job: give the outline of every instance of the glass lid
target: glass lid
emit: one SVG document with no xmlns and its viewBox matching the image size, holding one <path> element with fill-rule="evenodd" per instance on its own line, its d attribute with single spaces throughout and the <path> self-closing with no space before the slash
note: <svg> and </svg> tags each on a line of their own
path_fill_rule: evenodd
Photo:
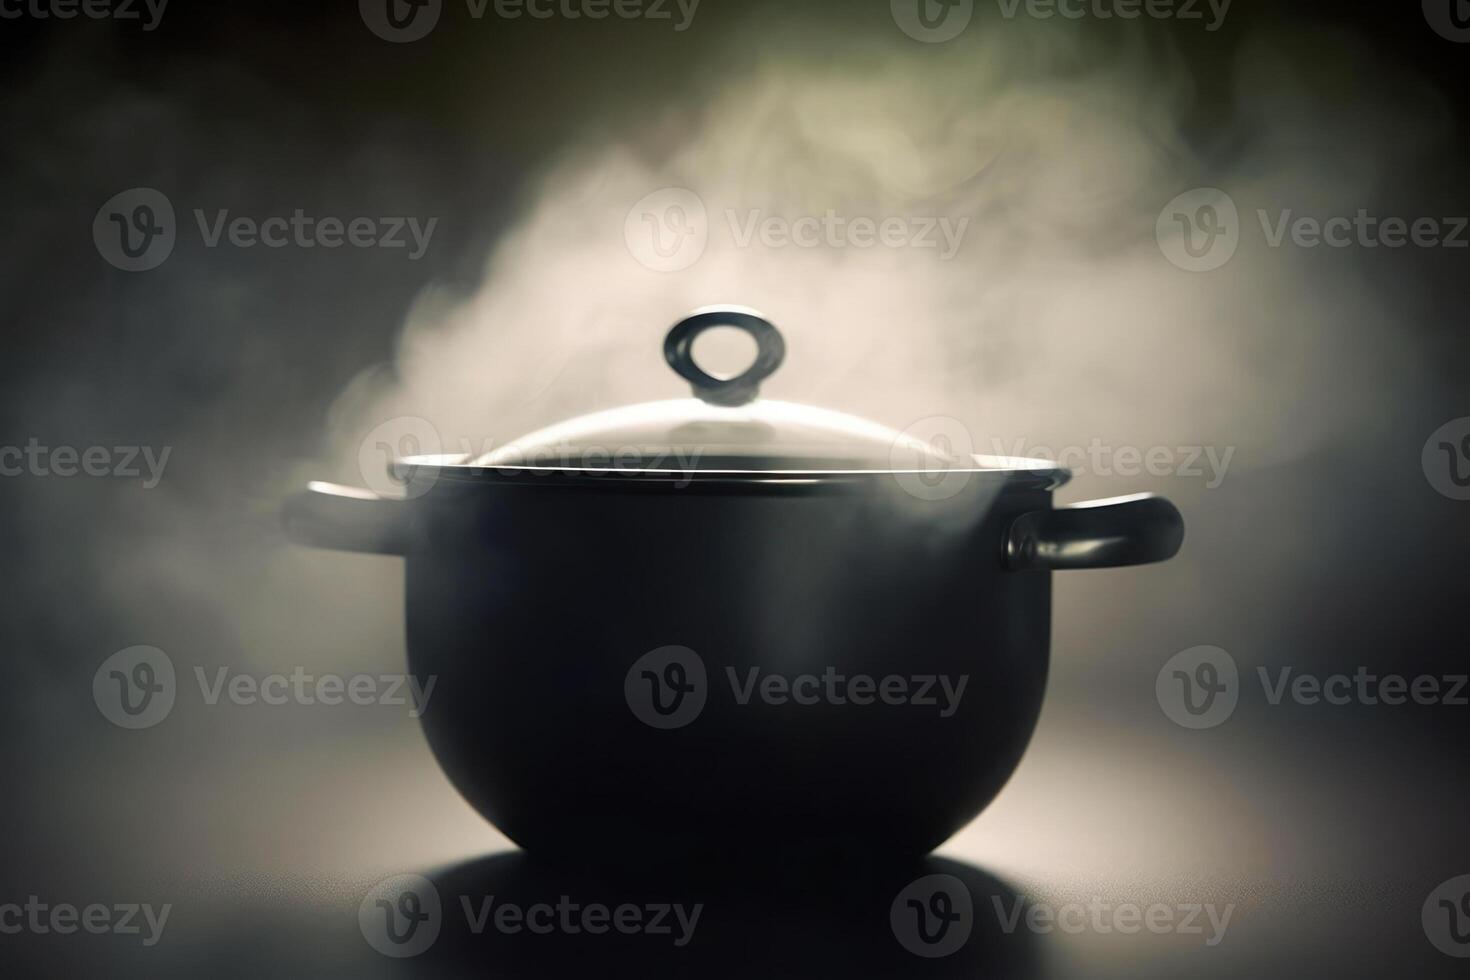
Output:
<svg viewBox="0 0 1470 980">
<path fill-rule="evenodd" d="M 760 384 L 782 364 L 786 343 L 776 327 L 753 310 L 739 307 L 713 307 L 696 311 L 672 327 L 664 342 L 664 357 L 671 368 L 691 385 L 693 397 L 637 404 L 581 416 L 540 429 L 475 458 L 433 462 L 445 470 L 502 471 L 555 471 L 594 474 L 613 472 L 651 476 L 662 474 L 694 475 L 788 474 L 818 477 L 826 475 L 906 472 L 1009 472 L 1057 483 L 1058 469 L 1048 461 L 955 454 L 946 447 L 856 416 L 800 404 L 758 398 Z M 695 362 L 691 349 L 700 334 L 717 327 L 733 327 L 748 333 L 757 346 L 754 361 L 741 374 L 723 379 L 707 372 Z"/>
</svg>

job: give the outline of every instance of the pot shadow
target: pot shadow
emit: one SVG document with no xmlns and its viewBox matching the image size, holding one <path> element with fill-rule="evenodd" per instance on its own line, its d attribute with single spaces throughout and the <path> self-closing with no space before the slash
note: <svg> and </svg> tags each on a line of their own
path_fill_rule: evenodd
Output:
<svg viewBox="0 0 1470 980">
<path fill-rule="evenodd" d="M 397 962 L 413 974 L 427 966 L 445 974 L 536 978 L 585 977 L 590 968 L 601 974 L 717 978 L 763 976 L 926 977 L 1034 977 L 1042 973 L 1038 937 L 1022 927 L 1006 931 L 1007 918 L 1025 901 L 1014 888 L 979 868 L 935 856 L 902 864 L 837 861 L 732 870 L 693 866 L 616 874 L 542 862 L 520 852 L 489 856 L 425 873 L 437 889 L 442 909 L 440 934 L 423 956 Z M 581 929 L 586 908 L 606 907 L 600 935 Z M 576 904 L 552 926 L 559 902 Z M 539 934 L 526 927 L 533 916 L 542 930 Z M 538 902 L 552 908 L 532 914 Z M 657 922 L 659 906 L 671 907 Z"/>
</svg>

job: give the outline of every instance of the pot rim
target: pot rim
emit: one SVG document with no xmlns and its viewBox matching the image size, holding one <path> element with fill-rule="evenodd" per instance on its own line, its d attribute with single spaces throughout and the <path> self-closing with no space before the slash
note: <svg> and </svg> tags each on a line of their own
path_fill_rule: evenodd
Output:
<svg viewBox="0 0 1470 980">
<path fill-rule="evenodd" d="M 397 473 L 412 472 L 411 483 L 440 480 L 465 483 L 529 482 L 584 485 L 616 481 L 683 486 L 693 483 L 745 484 L 806 486 L 867 484 L 880 479 L 957 474 L 1030 489 L 1053 490 L 1065 484 L 1072 476 L 1071 470 L 1044 459 L 969 454 L 975 465 L 942 469 L 804 466 L 777 469 L 726 467 L 696 468 L 620 466 L 611 461 L 606 465 L 592 466 L 569 461 L 547 465 L 511 464 L 477 464 L 469 454 L 438 454 L 397 457 L 390 468 Z"/>
</svg>

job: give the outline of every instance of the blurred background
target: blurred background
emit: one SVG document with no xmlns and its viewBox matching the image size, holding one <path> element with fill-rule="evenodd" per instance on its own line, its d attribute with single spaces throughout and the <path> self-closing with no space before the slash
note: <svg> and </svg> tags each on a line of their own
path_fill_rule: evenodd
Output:
<svg viewBox="0 0 1470 980">
<path fill-rule="evenodd" d="M 1463 676 L 1470 505 L 1454 477 L 1470 469 L 1466 360 L 1468 10 L 1465 4 L 1065 3 L 831 0 L 539 5 L 347 2 L 88 6 L 0 3 L 5 345 L 0 530 L 12 560 L 0 596 L 9 669 L 0 688 L 0 760 L 10 803 L 0 813 L 0 902 L 171 904 L 158 944 L 120 935 L 0 934 L 0 959 L 18 976 L 60 973 L 359 976 L 400 970 L 548 975 L 581 970 L 1046 976 L 1456 975 L 1421 910 L 1440 884 L 1468 873 L 1465 704 L 1272 703 L 1258 674 Z M 1008 788 L 931 866 L 969 881 L 990 934 L 944 961 L 909 957 L 887 931 L 887 881 L 832 894 L 821 886 L 711 898 L 733 908 L 691 951 L 482 940 L 422 962 L 381 958 L 358 932 L 358 902 L 385 875 L 444 873 L 474 893 L 557 894 L 453 791 L 404 705 L 208 704 L 193 676 L 402 672 L 402 563 L 295 549 L 279 533 L 279 500 L 309 478 L 372 486 L 386 463 L 379 444 L 474 453 L 579 412 L 688 393 L 659 355 L 663 332 L 688 309 L 720 301 L 756 306 L 782 327 L 790 357 L 763 391 L 966 442 L 977 453 L 1059 456 L 1077 471 L 1063 502 L 1152 489 L 1176 501 L 1190 527 L 1184 553 L 1168 565 L 1056 578 L 1051 690 L 1032 749 Z M 989 893 L 1056 908 L 1069 902 L 1233 908 L 1221 942 L 1184 934 L 995 930 Z M 129 731 L 99 712 L 92 680 L 109 656 L 139 644 L 165 650 L 181 679 L 167 719 Z M 1155 683 L 1172 656 L 1203 645 L 1224 650 L 1240 674 L 1234 714 L 1198 731 L 1174 722 Z M 357 241 L 258 243 L 248 229 L 295 215 L 363 227 Z M 63 449 L 103 448 L 95 475 L 67 472 Z M 863 243 L 853 220 L 897 221 L 894 239 Z M 817 240 L 783 238 L 799 218 L 827 219 Z M 1335 242 L 1311 231 L 1334 217 L 1354 219 Z"/>
</svg>

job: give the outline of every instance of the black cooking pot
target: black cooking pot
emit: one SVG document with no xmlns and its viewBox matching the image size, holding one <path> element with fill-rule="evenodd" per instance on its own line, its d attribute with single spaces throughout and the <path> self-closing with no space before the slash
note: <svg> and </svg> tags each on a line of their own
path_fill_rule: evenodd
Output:
<svg viewBox="0 0 1470 980">
<path fill-rule="evenodd" d="M 1162 498 L 1144 495 L 1053 509 L 1052 493 L 1070 474 L 1043 461 L 948 455 L 918 438 L 837 413 L 756 398 L 759 382 L 780 364 L 785 350 L 776 328 L 749 310 L 723 309 L 699 312 L 674 327 L 665 344 L 665 357 L 699 397 L 614 410 L 550 427 L 480 458 L 418 457 L 397 461 L 408 491 L 402 500 L 320 483 L 288 501 L 287 526 L 295 540 L 323 547 L 406 556 L 408 655 L 413 674 L 439 680 L 422 722 L 433 750 L 456 787 L 495 825 L 530 851 L 553 855 L 763 854 L 854 843 L 894 855 L 925 853 L 967 823 L 992 800 L 1018 764 L 1038 717 L 1047 674 L 1052 569 L 1109 567 L 1165 560 L 1177 552 L 1184 532 L 1179 512 Z M 698 333 L 724 324 L 753 335 L 759 355 L 737 378 L 717 379 L 695 365 L 690 348 Z"/>
</svg>

